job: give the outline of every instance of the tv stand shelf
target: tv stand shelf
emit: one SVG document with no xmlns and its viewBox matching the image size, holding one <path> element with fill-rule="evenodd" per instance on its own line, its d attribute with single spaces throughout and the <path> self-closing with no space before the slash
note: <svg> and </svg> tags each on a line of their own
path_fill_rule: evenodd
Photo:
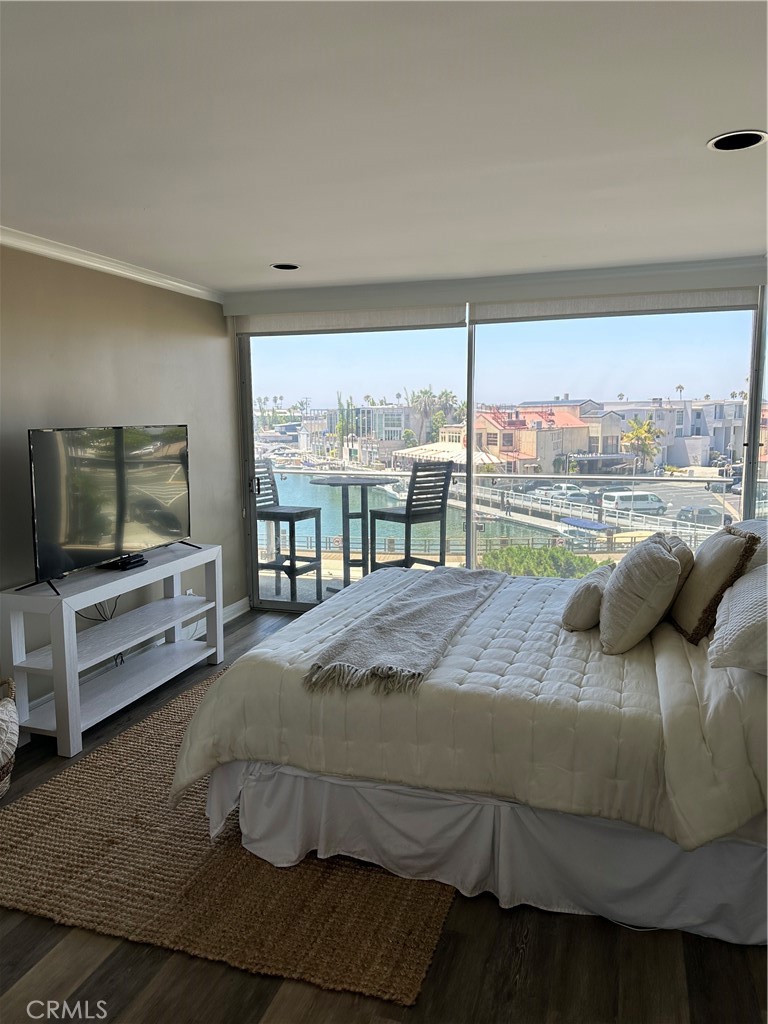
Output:
<svg viewBox="0 0 768 1024">
<path fill-rule="evenodd" d="M 82 751 L 82 732 L 182 672 L 204 660 L 215 665 L 223 660 L 221 549 L 219 545 L 205 545 L 195 548 L 175 544 L 146 553 L 147 563 L 127 571 L 82 570 L 57 582 L 57 595 L 44 584 L 2 594 L 3 639 L 8 642 L 17 691 L 17 703 L 21 730 L 56 736 L 60 755 L 70 757 Z M 81 631 L 76 631 L 76 612 L 161 581 L 164 596 Z M 30 652 L 26 649 L 24 617 L 28 614 L 50 617 L 51 643 Z M 29 672 L 52 678 L 54 695 L 30 710 L 27 688 Z M 205 568 L 205 596 L 187 595 L 181 593 L 181 573 L 201 566 Z M 203 639 L 183 640 L 181 632 L 182 624 L 201 620 L 205 616 L 205 635 Z M 100 665 L 103 665 L 82 681 L 79 675 Z"/>
</svg>

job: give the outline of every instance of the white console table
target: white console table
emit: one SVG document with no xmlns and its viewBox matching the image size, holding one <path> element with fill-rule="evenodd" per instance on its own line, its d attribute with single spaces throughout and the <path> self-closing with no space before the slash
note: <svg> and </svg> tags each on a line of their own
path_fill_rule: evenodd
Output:
<svg viewBox="0 0 768 1024">
<path fill-rule="evenodd" d="M 217 545 L 194 546 L 178 543 L 144 553 L 148 564 L 126 571 L 98 569 L 83 570 L 53 582 L 58 594 L 46 583 L 2 593 L 3 628 L 17 690 L 17 704 L 21 730 L 57 737 L 58 753 L 69 758 L 82 750 L 82 732 L 180 673 L 202 661 L 218 665 L 223 659 L 221 548 Z M 78 632 L 76 628 L 76 612 L 161 581 L 164 597 L 125 612 Z M 51 644 L 32 651 L 26 650 L 25 615 L 48 617 Z M 52 680 L 53 694 L 30 709 L 28 695 L 28 673 L 37 673 Z M 205 595 L 184 594 L 181 573 L 202 566 L 205 570 Z M 205 617 L 205 638 L 189 640 L 182 639 L 182 625 Z M 79 677 L 90 669 L 97 669 L 83 680 Z"/>
</svg>

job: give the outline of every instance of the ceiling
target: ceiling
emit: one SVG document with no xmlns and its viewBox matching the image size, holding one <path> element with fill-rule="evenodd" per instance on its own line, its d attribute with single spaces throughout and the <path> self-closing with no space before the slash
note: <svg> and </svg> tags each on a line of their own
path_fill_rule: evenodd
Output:
<svg viewBox="0 0 768 1024">
<path fill-rule="evenodd" d="M 4 227 L 200 286 L 218 293 L 489 276 L 762 255 L 766 244 L 766 147 L 728 154 L 709 151 L 706 140 L 730 129 L 766 129 L 766 4 L 761 2 L 323 2 L 14 2 L 1 5 L 0 218 Z M 293 273 L 274 271 L 271 262 L 300 263 Z"/>
</svg>

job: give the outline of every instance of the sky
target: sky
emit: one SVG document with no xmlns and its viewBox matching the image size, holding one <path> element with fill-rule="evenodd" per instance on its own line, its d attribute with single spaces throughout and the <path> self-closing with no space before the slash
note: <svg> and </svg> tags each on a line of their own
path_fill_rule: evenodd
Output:
<svg viewBox="0 0 768 1024">
<path fill-rule="evenodd" d="M 747 390 L 753 315 L 751 311 L 716 312 L 604 317 L 479 326 L 476 330 L 475 394 L 478 404 L 511 404 L 564 397 L 614 402 L 620 393 L 631 401 L 655 398 L 727 398 L 731 391 Z M 397 402 L 396 395 L 430 386 L 436 394 L 447 388 L 462 400 L 466 393 L 466 328 L 432 330 L 289 336 L 252 339 L 254 395 L 283 397 L 284 408 L 307 397 L 311 408 L 336 407 L 338 391 L 362 405 L 365 394 Z M 682 396 L 674 389 L 683 384 Z"/>
</svg>

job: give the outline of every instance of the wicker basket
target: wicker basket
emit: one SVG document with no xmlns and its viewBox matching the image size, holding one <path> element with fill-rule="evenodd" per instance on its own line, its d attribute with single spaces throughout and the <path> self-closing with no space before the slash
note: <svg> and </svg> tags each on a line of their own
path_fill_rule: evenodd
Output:
<svg viewBox="0 0 768 1024">
<path fill-rule="evenodd" d="M 0 696 L 6 688 L 8 693 L 0 698 L 0 799 L 6 794 L 10 786 L 10 778 L 14 763 L 19 734 L 19 725 L 18 714 L 15 699 L 15 686 L 12 679 L 0 680 Z"/>
</svg>

